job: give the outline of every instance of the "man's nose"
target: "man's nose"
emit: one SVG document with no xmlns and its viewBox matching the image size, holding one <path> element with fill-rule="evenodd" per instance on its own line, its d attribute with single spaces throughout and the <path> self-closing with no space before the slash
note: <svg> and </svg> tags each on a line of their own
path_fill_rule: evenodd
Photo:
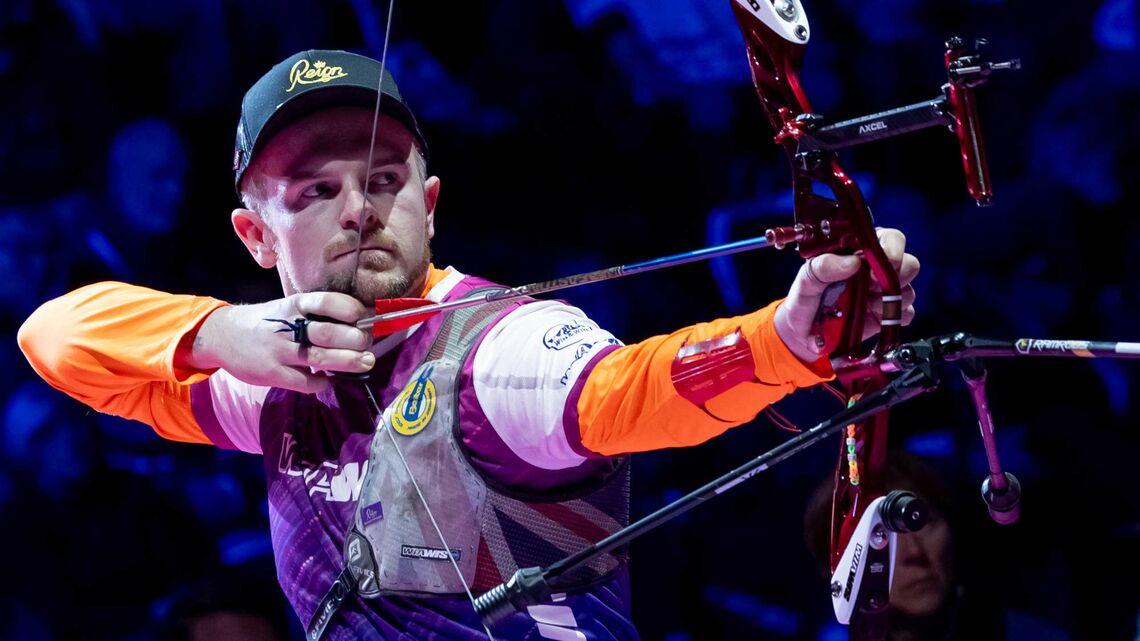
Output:
<svg viewBox="0 0 1140 641">
<path fill-rule="evenodd" d="M 369 196 L 366 188 L 358 181 L 354 180 L 344 186 L 344 192 L 346 196 L 341 215 L 341 226 L 347 229 L 352 228 L 366 231 L 376 227 L 380 224 L 380 217 L 373 198 Z"/>
</svg>

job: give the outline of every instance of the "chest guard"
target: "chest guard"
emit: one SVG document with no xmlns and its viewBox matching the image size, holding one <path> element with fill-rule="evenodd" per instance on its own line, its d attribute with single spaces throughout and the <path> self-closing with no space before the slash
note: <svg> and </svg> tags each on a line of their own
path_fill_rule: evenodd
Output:
<svg viewBox="0 0 1140 641">
<path fill-rule="evenodd" d="M 391 594 L 434 595 L 464 595 L 464 590 L 451 559 L 474 591 L 486 591 L 510 577 L 519 567 L 546 566 L 587 546 L 628 524 L 629 477 L 627 460 L 616 462 L 594 481 L 558 497 L 521 496 L 490 484 L 470 462 L 459 433 L 459 398 L 461 385 L 472 385 L 462 370 L 478 337 L 506 307 L 505 303 L 450 312 L 425 358 L 395 400 L 383 411 L 371 441 L 367 471 L 361 486 L 354 523 L 345 540 L 343 578 L 352 577 L 352 589 L 365 599 Z M 564 592 L 582 589 L 610 577 L 626 560 L 625 550 L 601 557 L 567 577 L 557 587 Z M 424 505 L 425 501 L 450 549 L 445 547 Z"/>
</svg>

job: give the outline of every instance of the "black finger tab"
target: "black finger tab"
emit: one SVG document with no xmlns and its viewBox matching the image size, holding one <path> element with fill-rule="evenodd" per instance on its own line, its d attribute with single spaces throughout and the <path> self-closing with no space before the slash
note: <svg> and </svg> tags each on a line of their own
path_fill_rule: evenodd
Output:
<svg viewBox="0 0 1140 641">
<path fill-rule="evenodd" d="M 307 327 L 313 320 L 306 318 L 300 317 L 290 321 L 283 319 L 263 319 L 268 321 L 280 323 L 286 327 L 276 330 L 276 333 L 288 332 L 292 333 L 292 341 L 304 347 L 308 347 L 312 346 L 307 333 Z"/>
</svg>

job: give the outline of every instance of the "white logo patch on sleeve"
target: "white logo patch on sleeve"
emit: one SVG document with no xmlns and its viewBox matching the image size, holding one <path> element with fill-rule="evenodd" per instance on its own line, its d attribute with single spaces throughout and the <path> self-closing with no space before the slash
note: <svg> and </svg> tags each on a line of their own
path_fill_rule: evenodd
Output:
<svg viewBox="0 0 1140 641">
<path fill-rule="evenodd" d="M 476 350 L 472 367 L 474 387 L 478 402 L 497 433 L 512 452 L 526 463 L 545 469 L 564 469 L 578 465 L 586 459 L 570 445 L 566 429 L 577 429 L 576 425 L 565 427 L 563 421 L 573 388 L 597 354 L 609 346 L 621 346 L 620 342 L 577 309 L 556 301 L 540 301 L 518 307 L 493 326 Z"/>
<path fill-rule="evenodd" d="M 565 323 L 551 328 L 543 335 L 543 343 L 547 349 L 561 350 L 578 343 L 585 339 L 588 334 L 599 329 L 596 324 L 586 321 L 576 321 L 569 323 Z"/>
</svg>

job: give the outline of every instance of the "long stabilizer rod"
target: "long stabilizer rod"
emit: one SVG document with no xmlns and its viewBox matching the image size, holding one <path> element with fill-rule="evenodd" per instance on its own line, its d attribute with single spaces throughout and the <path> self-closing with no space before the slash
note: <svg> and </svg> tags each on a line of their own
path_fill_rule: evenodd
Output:
<svg viewBox="0 0 1140 641">
<path fill-rule="evenodd" d="M 903 371 L 917 365 L 941 362 L 953 362 L 965 359 L 1004 357 L 1050 357 L 1140 359 L 1140 343 L 1132 342 L 1035 339 L 998 340 L 979 337 L 964 333 L 955 333 L 903 344 L 883 356 L 881 369 L 889 373 Z"/>
</svg>

